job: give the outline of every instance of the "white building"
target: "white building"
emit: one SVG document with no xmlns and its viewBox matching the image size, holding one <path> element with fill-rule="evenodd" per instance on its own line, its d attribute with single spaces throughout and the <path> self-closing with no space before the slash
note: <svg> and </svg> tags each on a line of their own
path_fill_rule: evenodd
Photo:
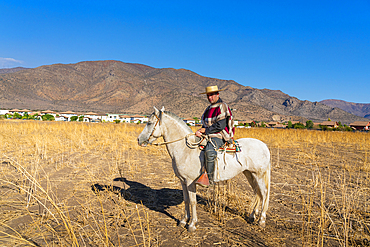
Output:
<svg viewBox="0 0 370 247">
<path fill-rule="evenodd" d="M 68 121 L 68 118 L 64 116 L 60 115 L 59 116 L 55 116 L 55 121 Z"/>
<path fill-rule="evenodd" d="M 191 126 L 195 126 L 196 121 L 195 120 L 191 118 L 187 118 L 187 119 L 182 120 L 187 124 Z"/>
<path fill-rule="evenodd" d="M 8 111 L 10 110 L 1 110 L 0 108 L 0 115 L 4 115 L 10 112 Z"/>
<path fill-rule="evenodd" d="M 148 122 L 148 117 L 139 115 L 133 115 L 135 116 L 131 116 L 130 122 L 137 123 L 140 121 L 140 123 L 143 123 Z"/>
</svg>

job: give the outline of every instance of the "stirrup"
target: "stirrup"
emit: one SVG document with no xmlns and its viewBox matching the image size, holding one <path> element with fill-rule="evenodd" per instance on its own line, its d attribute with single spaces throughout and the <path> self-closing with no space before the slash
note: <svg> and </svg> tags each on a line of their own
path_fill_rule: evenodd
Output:
<svg viewBox="0 0 370 247">
<path fill-rule="evenodd" d="M 206 170 L 198 179 L 196 182 L 196 184 L 198 184 L 204 187 L 208 187 L 210 185 L 207 173 L 206 174 Z"/>
</svg>

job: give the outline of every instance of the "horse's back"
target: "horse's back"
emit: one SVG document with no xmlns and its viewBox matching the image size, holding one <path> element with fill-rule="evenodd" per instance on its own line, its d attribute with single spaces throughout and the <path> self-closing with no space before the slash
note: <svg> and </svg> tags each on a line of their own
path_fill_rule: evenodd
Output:
<svg viewBox="0 0 370 247">
<path fill-rule="evenodd" d="M 263 169 L 268 167 L 270 163 L 270 152 L 266 144 L 263 142 L 257 139 L 251 138 L 243 138 L 236 140 L 239 144 L 241 149 L 241 153 L 240 154 L 245 158 L 247 163 L 249 163 L 248 166 L 253 166 L 256 168 L 258 167 Z"/>
</svg>

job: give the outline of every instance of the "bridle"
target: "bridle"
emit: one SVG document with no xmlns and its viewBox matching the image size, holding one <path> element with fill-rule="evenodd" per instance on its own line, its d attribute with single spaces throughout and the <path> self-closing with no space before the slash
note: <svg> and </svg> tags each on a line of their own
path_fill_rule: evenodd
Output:
<svg viewBox="0 0 370 247">
<path fill-rule="evenodd" d="M 155 114 L 154 115 L 157 119 L 157 121 L 153 129 L 153 130 L 148 138 L 148 142 L 151 137 L 152 137 L 157 126 L 160 121 L 159 117 Z"/>
</svg>

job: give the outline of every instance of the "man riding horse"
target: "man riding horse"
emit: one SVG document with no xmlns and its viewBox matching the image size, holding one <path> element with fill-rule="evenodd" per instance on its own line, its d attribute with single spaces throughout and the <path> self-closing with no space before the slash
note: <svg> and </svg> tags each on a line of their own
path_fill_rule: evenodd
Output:
<svg viewBox="0 0 370 247">
<path fill-rule="evenodd" d="M 214 178 L 215 159 L 217 156 L 217 150 L 227 142 L 232 142 L 233 136 L 235 131 L 232 114 L 230 109 L 227 104 L 222 101 L 219 95 L 219 92 L 225 90 L 223 89 L 218 90 L 218 86 L 210 86 L 206 88 L 206 92 L 200 94 L 207 94 L 207 99 L 211 104 L 205 110 L 201 118 L 202 122 L 202 128 L 198 129 L 195 134 L 197 137 L 201 137 L 203 135 L 207 135 L 209 138 L 204 150 L 206 169 L 207 174 L 203 173 L 197 181 L 196 183 L 205 186 L 212 185 Z M 208 173 L 208 179 L 206 178 Z"/>
</svg>

